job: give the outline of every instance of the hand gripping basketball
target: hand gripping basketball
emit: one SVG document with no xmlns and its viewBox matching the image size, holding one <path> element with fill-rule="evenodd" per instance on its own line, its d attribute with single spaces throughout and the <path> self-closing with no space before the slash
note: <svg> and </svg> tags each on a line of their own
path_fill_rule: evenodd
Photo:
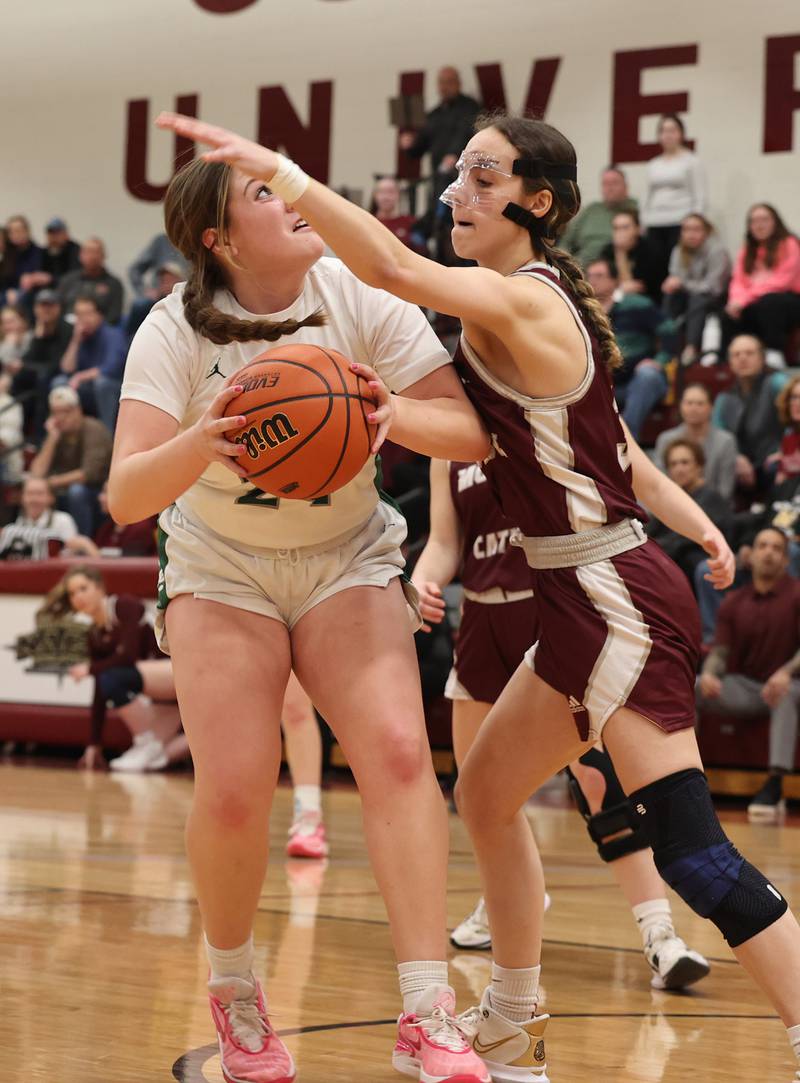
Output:
<svg viewBox="0 0 800 1083">
<path fill-rule="evenodd" d="M 376 454 L 387 437 L 394 417 L 394 405 L 391 394 L 375 370 L 365 364 L 351 363 L 350 368 L 358 376 L 367 381 L 373 393 L 377 406 L 373 412 L 367 415 L 367 419 L 370 423 L 378 426 L 376 436 L 370 450 L 372 454 Z"/>
<path fill-rule="evenodd" d="M 219 462 L 240 477 L 247 477 L 246 471 L 233 459 L 242 454 L 244 446 L 225 437 L 225 435 L 243 427 L 247 419 L 242 416 L 223 416 L 226 406 L 243 391 L 243 386 L 238 383 L 225 387 L 218 393 L 202 416 L 190 429 L 197 454 L 208 462 Z"/>
</svg>

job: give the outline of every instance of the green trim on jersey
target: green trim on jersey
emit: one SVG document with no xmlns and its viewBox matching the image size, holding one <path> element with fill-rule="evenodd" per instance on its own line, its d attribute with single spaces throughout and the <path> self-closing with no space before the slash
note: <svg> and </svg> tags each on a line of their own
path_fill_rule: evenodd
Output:
<svg viewBox="0 0 800 1083">
<path fill-rule="evenodd" d="M 166 570 L 168 562 L 167 546 L 168 535 L 159 524 L 157 528 L 157 542 L 159 566 L 159 572 L 157 588 L 157 608 L 162 611 L 166 610 L 170 600 L 166 590 Z"/>
<path fill-rule="evenodd" d="M 374 483 L 380 500 L 390 506 L 407 521 L 402 510 L 394 498 L 382 489 L 383 477 L 382 464 L 380 455 L 376 453 L 375 460 L 375 472 Z M 411 583 L 411 579 L 405 569 L 408 563 L 406 559 L 406 564 L 401 574 L 401 579 L 407 583 Z"/>
</svg>

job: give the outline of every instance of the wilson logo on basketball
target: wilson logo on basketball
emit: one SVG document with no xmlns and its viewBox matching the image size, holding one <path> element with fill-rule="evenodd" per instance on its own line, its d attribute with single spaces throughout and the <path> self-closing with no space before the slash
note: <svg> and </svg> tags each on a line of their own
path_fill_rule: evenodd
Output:
<svg viewBox="0 0 800 1083">
<path fill-rule="evenodd" d="M 259 426 L 255 426 L 241 433 L 239 438 L 246 446 L 246 454 L 252 459 L 257 459 L 261 453 L 267 448 L 273 449 L 298 436 L 298 432 L 285 413 L 279 413 L 264 419 Z"/>
</svg>

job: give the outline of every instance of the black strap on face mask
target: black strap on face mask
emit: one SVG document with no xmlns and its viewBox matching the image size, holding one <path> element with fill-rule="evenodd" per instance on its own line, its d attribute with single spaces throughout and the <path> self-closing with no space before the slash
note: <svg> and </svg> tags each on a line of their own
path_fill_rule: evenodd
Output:
<svg viewBox="0 0 800 1083">
<path fill-rule="evenodd" d="M 519 158 L 514 161 L 512 168 L 512 174 L 532 179 L 542 178 L 554 181 L 558 180 L 577 182 L 577 165 L 573 163 L 555 163 L 540 159 L 533 159 Z"/>
<path fill-rule="evenodd" d="M 564 186 L 564 182 L 577 182 L 577 166 L 573 163 L 555 163 L 540 159 L 520 158 L 513 161 L 512 174 L 530 179 L 545 179 L 551 181 L 556 189 Z M 503 216 L 528 231 L 538 239 L 545 239 L 548 237 L 543 219 L 536 216 L 530 211 L 516 203 L 509 202 L 503 211 Z"/>
</svg>

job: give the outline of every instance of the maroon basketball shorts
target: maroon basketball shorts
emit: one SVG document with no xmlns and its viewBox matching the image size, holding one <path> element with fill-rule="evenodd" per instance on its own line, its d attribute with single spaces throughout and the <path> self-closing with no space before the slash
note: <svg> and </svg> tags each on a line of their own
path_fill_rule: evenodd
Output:
<svg viewBox="0 0 800 1083">
<path fill-rule="evenodd" d="M 537 606 L 534 596 L 519 600 L 496 603 L 485 603 L 464 599 L 462 617 L 456 641 L 454 662 L 444 694 L 452 700 L 472 700 L 493 704 L 524 658 L 525 653 L 538 636 Z"/>
<path fill-rule="evenodd" d="M 697 603 L 683 574 L 655 542 L 649 541 L 644 545 L 607 560 L 581 566 L 535 572 L 535 584 L 541 629 L 539 642 L 526 653 L 526 661 L 545 682 L 567 697 L 581 738 L 597 740 L 608 718 L 622 705 L 649 719 L 666 732 L 693 727 L 695 723 L 695 681 L 700 651 L 700 624 Z"/>
</svg>

